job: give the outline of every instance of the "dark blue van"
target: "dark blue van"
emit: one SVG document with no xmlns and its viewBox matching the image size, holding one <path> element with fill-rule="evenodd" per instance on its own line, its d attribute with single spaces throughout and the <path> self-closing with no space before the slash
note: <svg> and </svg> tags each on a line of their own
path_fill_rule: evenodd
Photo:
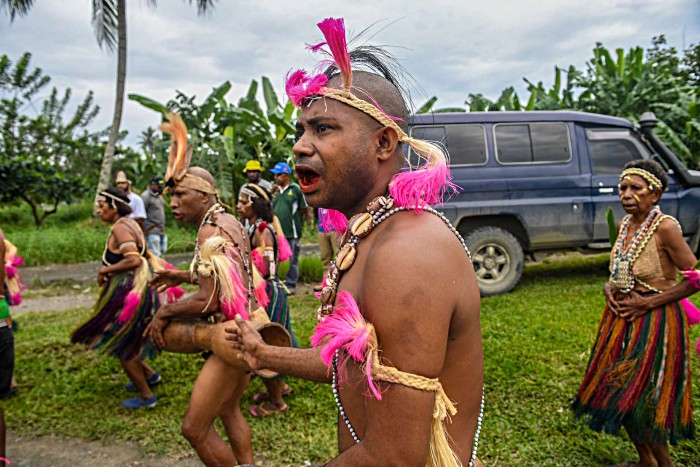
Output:
<svg viewBox="0 0 700 467">
<path fill-rule="evenodd" d="M 538 112 L 485 112 L 421 114 L 412 117 L 410 133 L 414 137 L 440 142 L 448 149 L 453 180 L 462 190 L 441 209 L 463 235 L 470 250 L 482 295 L 505 293 L 516 285 L 522 273 L 524 255 L 547 250 L 609 248 L 606 212 L 611 206 L 618 220 L 624 215 L 617 193 L 619 176 L 625 164 L 631 160 L 654 158 L 668 170 L 670 186 L 660 201 L 662 211 L 678 219 L 694 251 L 698 251 L 700 208 L 700 172 L 688 170 L 678 159 L 652 132 L 657 122 L 652 113 L 643 114 L 639 129 L 626 119 L 594 114 L 569 111 L 542 111 Z M 418 162 L 414 153 L 408 157 L 412 164 Z"/>
</svg>

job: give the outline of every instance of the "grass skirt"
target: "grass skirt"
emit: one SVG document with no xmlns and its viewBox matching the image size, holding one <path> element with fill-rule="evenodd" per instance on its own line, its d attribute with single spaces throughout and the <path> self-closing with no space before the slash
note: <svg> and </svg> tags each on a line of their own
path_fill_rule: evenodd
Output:
<svg viewBox="0 0 700 467">
<path fill-rule="evenodd" d="M 292 329 L 291 322 L 290 310 L 287 292 L 279 278 L 275 278 L 266 280 L 266 291 L 269 298 L 269 304 L 267 308 L 267 313 L 271 321 L 283 325 L 290 335 L 292 340 L 292 346 L 296 348 L 300 346 Z"/>
<path fill-rule="evenodd" d="M 138 355 L 151 358 L 155 356 L 155 349 L 150 340 L 142 336 L 147 325 L 147 321 L 159 306 L 159 301 L 157 293 L 149 288 L 145 290 L 142 300 L 130 321 L 123 323 L 117 323 L 117 318 L 123 309 L 126 296 L 133 287 L 133 273 L 122 273 L 111 277 L 101 288 L 99 297 L 94 307 L 94 313 L 74 331 L 71 337 L 71 342 L 87 344 L 90 349 L 122 359 L 128 360 Z"/>
<path fill-rule="evenodd" d="M 690 363 L 690 350 L 687 317 L 679 303 L 671 303 L 655 309 L 632 322 L 617 317 L 606 307 L 602 317 L 585 376 L 572 406 L 575 416 L 584 418 L 593 430 L 617 434 L 623 425 L 634 442 L 662 444 L 668 441 L 674 445 L 680 440 L 694 438 L 694 425 L 692 417 Z"/>
</svg>

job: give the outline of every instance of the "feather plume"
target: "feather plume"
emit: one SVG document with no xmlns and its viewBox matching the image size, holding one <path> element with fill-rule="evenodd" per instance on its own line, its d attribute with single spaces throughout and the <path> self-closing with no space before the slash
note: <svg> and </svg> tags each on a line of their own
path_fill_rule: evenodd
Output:
<svg viewBox="0 0 700 467">
<path fill-rule="evenodd" d="M 436 146 L 424 141 L 410 139 L 409 143 L 414 150 L 418 147 L 418 152 L 426 157 L 427 161 L 424 165 L 415 170 L 407 170 L 397 174 L 393 177 L 389 185 L 389 191 L 398 206 L 405 207 L 415 206 L 417 213 L 423 207 L 429 205 L 442 205 L 446 196 L 458 190 L 458 186 L 451 182 L 451 176 L 444 153 Z"/>
<path fill-rule="evenodd" d="M 700 310 L 691 302 L 687 298 L 680 300 L 680 304 L 686 315 L 688 319 L 688 324 L 691 326 L 700 323 Z"/>
<path fill-rule="evenodd" d="M 176 303 L 181 299 L 184 294 L 184 290 L 178 286 L 174 286 L 166 289 L 167 303 Z"/>
<path fill-rule="evenodd" d="M 285 83 L 285 88 L 288 98 L 293 102 L 295 106 L 300 107 L 305 99 L 310 96 L 321 94 L 323 87 L 328 83 L 328 78 L 323 74 L 318 74 L 312 77 L 308 77 L 306 70 L 298 70 L 288 74 Z"/>
<path fill-rule="evenodd" d="M 337 303 L 334 307 L 334 312 L 317 325 L 311 339 L 312 347 L 323 346 L 320 353 L 322 361 L 330 368 L 334 356 L 337 350 L 342 350 L 357 363 L 365 365 L 364 371 L 371 391 L 378 400 L 382 399 L 380 391 L 372 377 L 372 355 L 376 350 L 376 339 L 373 332 L 373 326 L 365 321 L 352 295 L 346 291 L 338 292 Z M 343 372 L 341 367 L 338 372 Z"/>
<path fill-rule="evenodd" d="M 337 210 L 327 209 L 325 216 L 323 216 L 321 224 L 323 229 L 327 231 L 332 231 L 337 232 L 342 235 L 347 229 L 348 220 L 346 216 Z"/>
<path fill-rule="evenodd" d="M 700 289 L 700 271 L 694 268 L 690 267 L 686 267 L 681 273 L 684 279 L 688 281 L 695 289 Z"/>
<path fill-rule="evenodd" d="M 311 340 L 312 346 L 317 347 L 326 339 L 330 339 L 323 346 L 320 357 L 327 366 L 331 365 L 333 356 L 338 349 L 346 350 L 351 357 L 357 362 L 364 363 L 366 356 L 366 348 L 371 330 L 368 323 L 364 319 L 358 307 L 351 294 L 346 291 L 338 292 L 337 304 L 334 308 L 334 312 L 317 325 Z"/>
<path fill-rule="evenodd" d="M 317 24 L 326 39 L 325 43 L 320 43 L 311 47 L 312 52 L 320 50 L 323 45 L 327 45 L 334 62 L 340 73 L 344 90 L 350 91 L 352 83 L 352 71 L 350 55 L 348 52 L 344 22 L 343 18 L 328 18 Z"/>
<path fill-rule="evenodd" d="M 172 180 L 179 181 L 184 177 L 189 166 L 191 157 L 191 152 L 187 146 L 187 129 L 182 119 L 179 115 L 171 113 L 167 115 L 168 122 L 161 123 L 161 130 L 166 133 L 170 133 L 172 139 L 165 176 L 166 181 Z"/>
</svg>

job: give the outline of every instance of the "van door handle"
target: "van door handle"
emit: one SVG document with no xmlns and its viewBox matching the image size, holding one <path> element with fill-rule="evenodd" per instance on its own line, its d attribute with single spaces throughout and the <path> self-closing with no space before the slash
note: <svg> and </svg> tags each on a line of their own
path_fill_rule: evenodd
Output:
<svg viewBox="0 0 700 467">
<path fill-rule="evenodd" d="M 613 193 L 614 189 L 612 187 L 609 187 L 605 188 L 599 188 L 599 193 L 604 194 L 608 194 Z"/>
</svg>

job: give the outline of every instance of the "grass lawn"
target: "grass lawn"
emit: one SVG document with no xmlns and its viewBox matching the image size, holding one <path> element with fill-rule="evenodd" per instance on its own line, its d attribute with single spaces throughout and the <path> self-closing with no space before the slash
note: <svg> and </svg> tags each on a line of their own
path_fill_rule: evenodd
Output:
<svg viewBox="0 0 700 467">
<path fill-rule="evenodd" d="M 486 368 L 486 408 L 479 455 L 486 465 L 605 465 L 635 460 L 635 450 L 627 438 L 596 434 L 573 419 L 567 407 L 583 375 L 603 305 L 602 286 L 606 278 L 606 257 L 589 257 L 528 266 L 521 284 L 510 294 L 484 299 L 481 306 Z M 90 313 L 86 309 L 20 316 L 21 329 L 16 335 L 17 377 L 20 384 L 19 395 L 3 403 L 9 429 L 17 434 L 78 436 L 108 442 L 137 440 L 146 452 L 181 455 L 192 451 L 178 432 L 191 387 L 202 361 L 198 356 L 164 354 L 154 362 L 166 382 L 155 390 L 160 402 L 154 411 L 128 412 L 118 408 L 118 402 L 128 394 L 122 389 L 126 379 L 115 360 L 102 358 L 69 344 L 68 333 Z M 295 391 L 288 399 L 292 410 L 283 416 L 258 420 L 249 416 L 256 452 L 276 465 L 299 465 L 306 461 L 319 463 L 335 455 L 336 412 L 329 387 L 292 379 L 288 381 Z M 306 344 L 314 326 L 316 300 L 310 295 L 292 298 L 293 320 L 299 340 Z M 684 442 L 670 451 L 677 465 L 700 466 L 700 442 Z M 694 354 L 694 407 L 700 407 L 700 359 Z M 263 385 L 255 379 L 246 394 L 244 407 Z M 693 344 L 700 334 L 700 329 L 692 329 Z"/>
</svg>

